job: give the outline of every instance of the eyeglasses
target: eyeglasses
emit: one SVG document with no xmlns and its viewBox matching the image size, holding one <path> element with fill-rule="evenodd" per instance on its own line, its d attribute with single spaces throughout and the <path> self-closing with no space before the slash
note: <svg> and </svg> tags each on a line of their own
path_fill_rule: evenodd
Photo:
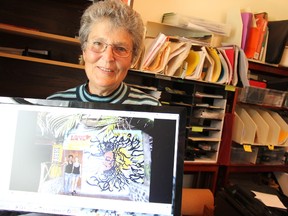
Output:
<svg viewBox="0 0 288 216">
<path fill-rule="evenodd" d="M 90 45 L 89 47 L 91 51 L 96 53 L 100 53 L 104 52 L 107 48 L 109 46 L 110 46 L 112 47 L 112 51 L 115 56 L 125 58 L 130 56 L 131 52 L 132 51 L 123 46 L 111 44 L 108 44 L 104 42 L 98 41 L 94 41 L 89 43 L 88 41 L 87 41 Z"/>
</svg>

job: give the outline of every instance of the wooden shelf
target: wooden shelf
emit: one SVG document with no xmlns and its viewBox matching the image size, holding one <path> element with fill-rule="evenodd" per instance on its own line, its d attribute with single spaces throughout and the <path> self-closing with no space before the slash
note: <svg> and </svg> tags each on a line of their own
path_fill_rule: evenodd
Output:
<svg viewBox="0 0 288 216">
<path fill-rule="evenodd" d="M 230 175 L 233 173 L 235 174 L 246 175 L 250 173 L 261 173 L 280 172 L 288 172 L 288 165 L 271 165 L 253 164 L 232 164 L 228 165 L 219 167 L 218 184 L 224 186 L 228 184 L 229 182 Z M 223 173 L 223 177 L 222 175 Z"/>
<path fill-rule="evenodd" d="M 12 54 L 1 52 L 0 53 L 0 57 L 16 59 L 26 61 L 28 61 L 40 63 L 53 65 L 57 66 L 73 68 L 80 69 L 84 69 L 84 67 L 83 65 L 70 63 L 57 61 L 53 60 L 50 60 L 38 58 L 26 56 L 24 56 Z"/>
<path fill-rule="evenodd" d="M 262 73 L 263 72 L 267 74 L 274 75 L 282 76 L 287 77 L 288 75 L 288 68 L 286 67 L 282 67 L 277 65 L 267 64 L 262 62 L 250 61 L 249 62 L 249 69 L 253 71 L 258 71 Z"/>
<path fill-rule="evenodd" d="M 53 34 L 42 32 L 36 30 L 28 29 L 11 25 L 0 23 L 0 31 L 5 32 L 21 35 L 26 36 L 33 38 L 36 38 L 49 40 L 57 42 L 65 43 L 79 46 L 80 44 L 79 40 L 78 39 L 64 36 Z"/>
<path fill-rule="evenodd" d="M 195 172 L 206 173 L 210 173 L 212 174 L 210 184 L 211 182 L 210 188 L 214 194 L 216 191 L 218 174 L 219 170 L 219 165 L 217 164 L 208 164 L 194 163 L 190 163 L 186 161 L 184 161 L 184 174 L 187 174 Z"/>
<path fill-rule="evenodd" d="M 288 172 L 288 165 L 270 165 L 252 164 L 254 165 L 246 164 L 243 165 L 241 164 L 230 165 L 226 168 L 228 169 L 230 173 L 233 172 L 269 172 L 273 172 L 277 171 Z"/>
</svg>

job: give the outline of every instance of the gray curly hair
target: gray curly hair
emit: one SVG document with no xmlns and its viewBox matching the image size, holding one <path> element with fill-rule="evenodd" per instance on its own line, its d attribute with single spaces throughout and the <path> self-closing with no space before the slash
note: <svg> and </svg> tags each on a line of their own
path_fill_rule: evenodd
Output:
<svg viewBox="0 0 288 216">
<path fill-rule="evenodd" d="M 79 37 L 81 45 L 81 49 L 85 50 L 86 46 L 86 42 L 90 33 L 92 25 L 98 22 L 100 22 L 104 19 L 108 18 L 114 25 L 116 27 L 124 28 L 132 37 L 133 48 L 132 53 L 133 54 L 132 59 L 132 63 L 134 63 L 140 54 L 143 45 L 144 29 L 144 25 L 140 14 L 135 11 L 129 6 L 119 0 L 104 0 L 106 1 L 101 1 L 94 3 L 87 8 L 84 12 L 81 18 L 80 24 Z"/>
</svg>

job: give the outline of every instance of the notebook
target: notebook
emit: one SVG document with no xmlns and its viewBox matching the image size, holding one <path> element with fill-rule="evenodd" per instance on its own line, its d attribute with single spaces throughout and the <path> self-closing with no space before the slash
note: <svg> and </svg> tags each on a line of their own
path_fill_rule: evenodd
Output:
<svg viewBox="0 0 288 216">
<path fill-rule="evenodd" d="M 159 107 L 153 106 L 121 105 L 88 103 L 24 98 L 0 97 L 0 124 L 2 152 L 0 161 L 2 165 L 0 191 L 0 210 L 5 211 L 28 212 L 65 215 L 180 215 L 184 156 L 186 110 L 180 107 L 164 106 Z"/>
</svg>

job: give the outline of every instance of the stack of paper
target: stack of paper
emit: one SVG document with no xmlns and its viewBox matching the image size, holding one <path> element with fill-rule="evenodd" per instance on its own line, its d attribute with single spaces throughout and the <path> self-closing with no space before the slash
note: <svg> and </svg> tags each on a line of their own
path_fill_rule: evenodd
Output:
<svg viewBox="0 0 288 216">
<path fill-rule="evenodd" d="M 207 32 L 215 34 L 217 34 L 225 36 L 229 36 L 230 34 L 230 26 L 226 24 L 207 20 L 206 19 L 198 18 L 190 16 L 186 16 L 175 13 L 164 13 L 162 19 L 162 23 L 164 23 L 176 25 L 183 27 L 189 28 L 195 30 L 193 31 Z"/>
<path fill-rule="evenodd" d="M 158 33 L 160 34 L 155 38 L 145 38 L 145 47 L 142 54 L 142 58 L 138 60 L 141 63 L 135 64 L 134 68 L 139 70 L 149 72 L 163 74 L 169 76 L 175 76 L 182 77 L 182 68 L 184 60 L 186 59 L 190 51 L 192 45 L 191 41 L 184 38 L 180 38 L 176 40 L 172 40 L 167 36 L 162 33 Z M 181 71 L 181 73 L 178 72 Z"/>
</svg>

